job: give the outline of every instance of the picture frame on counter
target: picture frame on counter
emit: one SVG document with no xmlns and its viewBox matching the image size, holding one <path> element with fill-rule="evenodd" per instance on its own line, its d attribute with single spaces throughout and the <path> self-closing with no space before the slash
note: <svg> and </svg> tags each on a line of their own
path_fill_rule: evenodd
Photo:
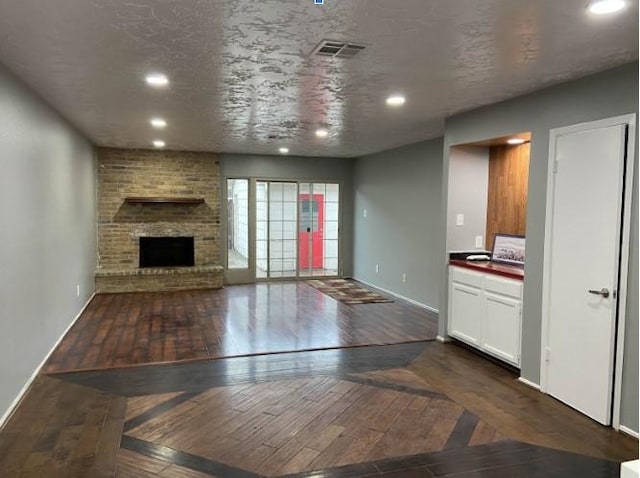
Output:
<svg viewBox="0 0 640 478">
<path fill-rule="evenodd" d="M 507 264 L 517 266 L 524 266 L 525 260 L 525 247 L 526 243 L 524 235 L 514 235 L 510 234 L 496 233 L 494 237 L 494 242 L 491 257 L 491 262 Z"/>
</svg>

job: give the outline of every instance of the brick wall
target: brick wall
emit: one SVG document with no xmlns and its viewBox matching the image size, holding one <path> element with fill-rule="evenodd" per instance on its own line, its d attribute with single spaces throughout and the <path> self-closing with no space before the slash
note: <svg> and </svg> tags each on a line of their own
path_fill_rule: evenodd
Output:
<svg viewBox="0 0 640 478">
<path fill-rule="evenodd" d="M 140 236 L 194 236 L 195 266 L 217 265 L 220 261 L 220 198 L 219 194 L 220 180 L 219 161 L 217 155 L 208 153 L 108 149 L 98 149 L 98 270 L 109 271 L 137 269 L 139 264 L 138 249 Z M 203 198 L 205 202 L 199 205 L 156 204 L 137 205 L 125 203 L 125 197 L 176 197 Z"/>
</svg>

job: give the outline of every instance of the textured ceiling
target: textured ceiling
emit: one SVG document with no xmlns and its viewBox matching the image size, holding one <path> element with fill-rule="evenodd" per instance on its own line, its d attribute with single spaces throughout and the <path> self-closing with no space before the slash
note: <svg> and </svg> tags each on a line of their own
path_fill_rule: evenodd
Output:
<svg viewBox="0 0 640 478">
<path fill-rule="evenodd" d="M 358 156 L 441 135 L 446 116 L 635 60 L 638 56 L 638 8 L 635 0 L 619 15 L 597 19 L 585 13 L 586 0 L 325 0 L 323 7 L 307 0 L 0 0 L 0 60 L 48 101 L 98 145 L 147 148 L 155 137 L 165 139 L 167 148 L 237 153 L 277 154 L 279 146 L 288 146 L 292 155 L 325 156 Z M 350 60 L 308 56 L 321 39 L 348 40 L 369 45 L 366 50 Z M 164 91 L 146 87 L 144 76 L 152 71 L 166 72 L 172 83 Z M 395 91 L 405 93 L 408 102 L 400 109 L 386 107 L 384 98 Z M 147 122 L 153 116 L 162 116 L 170 125 L 157 134 Z M 314 130 L 325 125 L 331 133 L 325 140 L 314 137 Z"/>
</svg>

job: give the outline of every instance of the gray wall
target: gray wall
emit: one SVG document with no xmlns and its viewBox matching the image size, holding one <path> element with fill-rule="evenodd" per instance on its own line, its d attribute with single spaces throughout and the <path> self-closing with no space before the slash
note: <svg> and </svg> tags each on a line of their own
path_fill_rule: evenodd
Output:
<svg viewBox="0 0 640 478">
<path fill-rule="evenodd" d="M 477 249 L 484 249 L 486 231 L 489 172 L 489 148 L 476 146 L 459 146 L 451 149 L 449 158 L 447 237 L 449 251 L 467 251 Z M 460 213 L 464 214 L 464 226 L 456 226 L 456 216 Z M 475 236 L 483 236 L 482 247 L 475 248 Z"/>
<path fill-rule="evenodd" d="M 353 170 L 354 160 L 346 158 L 319 158 L 287 156 L 271 156 L 223 154 L 221 158 L 221 174 L 223 178 L 251 178 L 337 182 L 341 184 L 341 202 L 340 206 L 341 222 L 340 237 L 341 241 L 342 271 L 345 277 L 351 276 L 353 269 L 351 246 L 353 239 L 353 197 L 351 193 L 353 186 Z"/>
<path fill-rule="evenodd" d="M 0 218 L 3 245 L 0 249 L 0 417 L 5 412 L 51 348 L 74 318 L 93 291 L 93 276 L 96 260 L 94 155 L 92 145 L 0 65 Z M 80 297 L 76 295 L 76 284 L 80 284 Z"/>
<path fill-rule="evenodd" d="M 444 234 L 440 224 L 441 215 L 442 142 L 441 138 L 359 158 L 356 163 L 354 182 L 355 206 L 354 277 L 358 279 L 417 301 L 434 309 L 438 309 L 439 290 L 441 285 L 441 266 L 438 246 L 440 236 Z M 407 273 L 407 283 L 402 282 L 402 273 Z M 380 264 L 380 271 L 376 274 L 375 264 Z M 362 216 L 366 208 L 368 217 Z"/>
<path fill-rule="evenodd" d="M 527 217 L 527 260 L 525 272 L 522 336 L 522 377 L 539 384 L 540 375 L 541 321 L 543 255 L 547 170 L 550 129 L 634 112 L 638 112 L 638 62 L 575 81 L 567 83 L 528 95 L 452 117 L 446 122 L 445 133 L 443 183 L 448 179 L 449 165 L 448 151 L 452 145 L 505 136 L 523 131 L 531 131 L 532 135 Z M 638 430 L 638 218 L 637 210 L 638 184 L 636 175 L 634 186 L 634 208 L 631 241 L 634 246 L 630 264 L 630 279 L 627 297 L 627 325 L 624 376 L 629 379 L 623 383 L 623 401 L 622 424 L 634 430 Z M 441 307 L 439 330 L 442 335 L 446 329 L 446 248 L 443 236 L 440 247 Z M 446 204 L 441 215 L 444 224 Z M 443 198 L 447 199 L 447 191 L 444 187 Z M 635 166 L 637 171 L 637 150 L 636 146 Z"/>
</svg>

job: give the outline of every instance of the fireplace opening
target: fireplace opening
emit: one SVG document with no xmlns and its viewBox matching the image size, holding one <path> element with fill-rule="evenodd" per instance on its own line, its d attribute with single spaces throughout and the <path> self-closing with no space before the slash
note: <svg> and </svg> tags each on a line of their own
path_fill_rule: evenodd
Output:
<svg viewBox="0 0 640 478">
<path fill-rule="evenodd" d="M 139 237 L 139 268 L 158 267 L 189 266 L 195 266 L 194 255 L 194 237 Z"/>
</svg>

